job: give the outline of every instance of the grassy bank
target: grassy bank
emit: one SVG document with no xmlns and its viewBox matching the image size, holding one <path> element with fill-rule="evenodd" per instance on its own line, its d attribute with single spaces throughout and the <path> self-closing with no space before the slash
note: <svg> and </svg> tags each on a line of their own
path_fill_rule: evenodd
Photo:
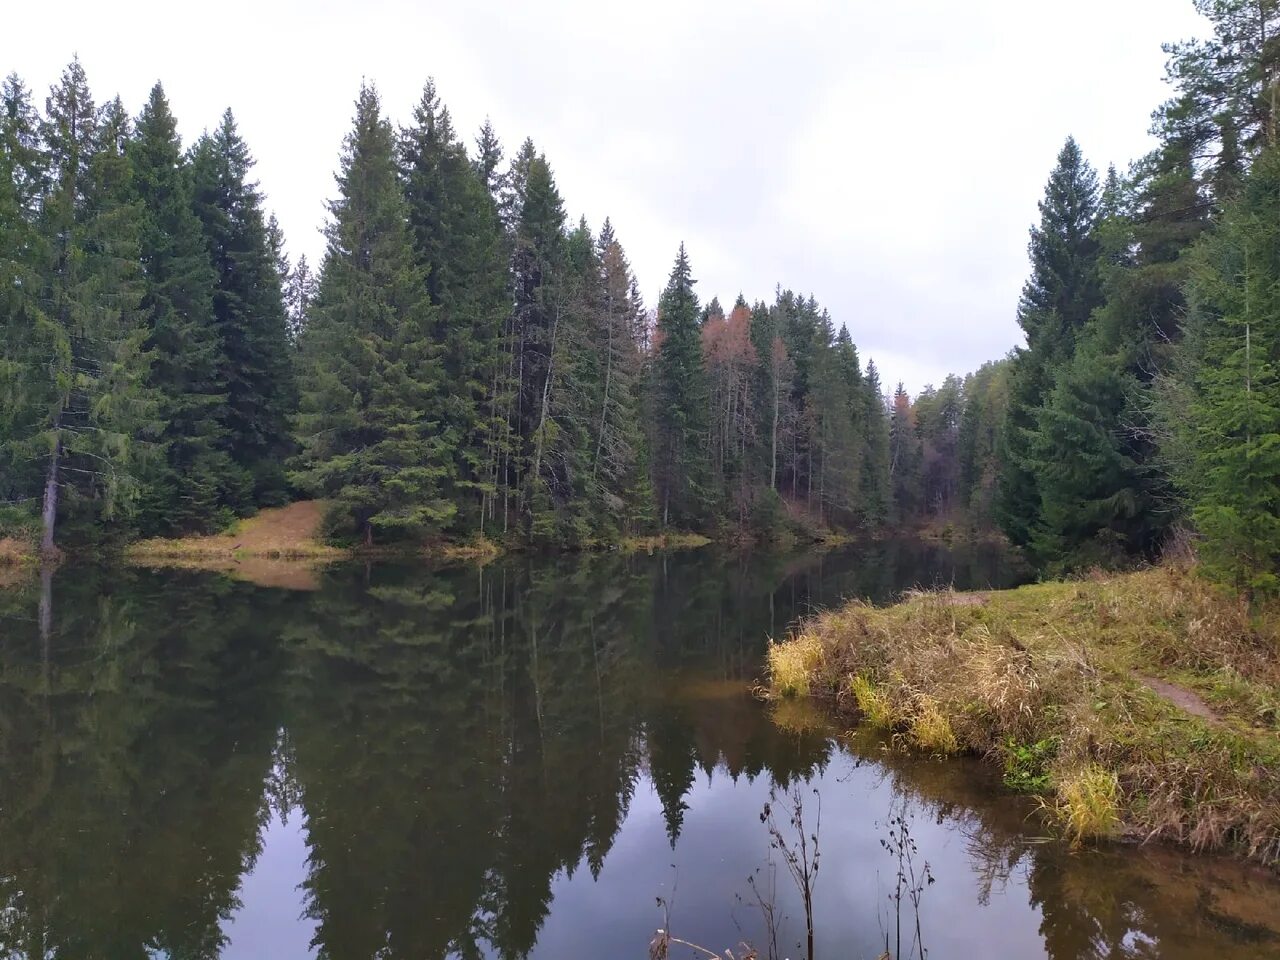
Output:
<svg viewBox="0 0 1280 960">
<path fill-rule="evenodd" d="M 1124 835 L 1182 843 L 1199 850 L 1228 850 L 1274 867 L 1280 866 L 1280 610 L 1258 611 L 1208 585 L 1190 571 L 1166 568 L 1071 582 L 1047 583 L 987 594 L 921 593 L 886 609 L 856 603 L 820 616 L 770 651 L 770 692 L 777 699 L 809 695 L 831 701 L 840 712 L 895 731 L 899 744 L 933 753 L 974 752 L 1001 766 L 1009 787 L 1043 796 L 1045 809 L 1075 839 Z"/>
</svg>

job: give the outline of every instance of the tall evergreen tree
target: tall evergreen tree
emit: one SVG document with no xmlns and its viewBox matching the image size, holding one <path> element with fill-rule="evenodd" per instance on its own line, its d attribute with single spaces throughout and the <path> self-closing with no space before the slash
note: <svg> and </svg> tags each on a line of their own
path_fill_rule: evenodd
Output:
<svg viewBox="0 0 1280 960">
<path fill-rule="evenodd" d="M 473 166 L 455 133 L 447 108 L 443 106 L 430 79 L 413 114 L 413 126 L 401 132 L 399 153 L 410 224 L 430 300 L 438 308 L 433 336 L 444 360 L 446 381 L 444 421 L 448 424 L 445 442 L 455 451 L 454 487 L 444 492 L 460 506 L 459 521 L 475 526 L 496 495 L 494 468 L 499 418 L 493 403 L 499 365 L 502 328 L 507 308 L 504 261 L 506 254 L 496 205 L 483 177 L 488 176 Z"/>
<path fill-rule="evenodd" d="M 137 317 L 141 291 L 138 263 L 139 208 L 130 199 L 130 173 L 125 147 L 129 134 L 129 121 L 118 99 L 99 112 L 94 106 L 82 66 L 73 60 L 47 98 L 41 137 L 48 161 L 48 188 L 41 202 L 40 229 L 43 235 L 40 296 L 49 323 L 37 326 L 35 354 L 39 361 L 30 376 L 39 416 L 31 425 L 36 431 L 18 444 L 43 465 L 43 549 L 53 550 L 58 518 L 92 521 L 126 514 L 136 492 L 138 467 L 145 451 L 136 441 L 151 428 L 153 410 L 145 387 L 148 359 L 143 347 L 145 332 Z"/>
<path fill-rule="evenodd" d="M 1032 452 L 1036 440 L 1037 411 L 1043 406 L 1057 372 L 1073 357 L 1077 335 L 1101 300 L 1098 269 L 1099 245 L 1095 230 L 1099 199 L 1097 177 L 1073 138 L 1068 138 L 1059 154 L 1040 205 L 1040 223 L 1032 228 L 1029 249 L 1032 271 L 1024 287 L 1017 319 L 1027 339 L 1027 347 L 1015 350 L 1009 411 L 1002 441 L 1002 471 L 999 509 L 1000 523 L 1014 544 L 1030 545 L 1041 513 Z"/>
<path fill-rule="evenodd" d="M 642 358 L 637 335 L 645 323 L 644 308 L 635 278 L 608 217 L 597 240 L 597 257 L 600 273 L 600 308 L 594 331 L 595 348 L 604 358 L 604 380 L 600 393 L 600 412 L 591 464 L 592 478 L 612 491 L 604 506 L 608 510 L 617 502 L 623 509 L 623 528 L 628 531 L 646 528 L 653 518 L 653 497 L 646 437 L 641 422 Z"/>
<path fill-rule="evenodd" d="M 863 382 L 863 397 L 867 440 L 860 485 L 865 524 L 873 528 L 880 527 L 890 522 L 892 507 L 890 435 L 888 418 L 878 370 L 873 360 L 869 360 Z"/>
<path fill-rule="evenodd" d="M 281 502 L 288 491 L 282 464 L 293 448 L 288 423 L 296 401 L 287 319 L 275 256 L 257 183 L 250 180 L 253 161 L 246 142 L 242 139 L 229 109 L 214 132 L 199 139 L 192 152 L 192 171 L 195 209 L 202 223 L 206 246 L 215 274 L 213 310 L 220 341 L 218 383 L 226 397 L 221 416 L 227 451 L 241 471 L 241 488 L 228 496 L 230 506 L 243 512 L 256 506 Z"/>
<path fill-rule="evenodd" d="M 1189 499 L 1193 519 L 1205 539 L 1201 552 L 1208 571 L 1238 588 L 1269 594 L 1280 590 L 1280 394 L 1280 148 L 1270 148 L 1255 161 L 1238 200 L 1227 207 L 1220 229 L 1201 243 L 1194 258 L 1185 346 L 1180 362 L 1171 433 L 1179 479 Z"/>
<path fill-rule="evenodd" d="M 908 523 L 921 512 L 920 466 L 921 452 L 912 402 L 903 384 L 899 382 L 893 396 L 889 425 L 890 468 L 894 514 L 899 522 Z"/>
<path fill-rule="evenodd" d="M 38 226 L 45 173 L 39 138 L 39 120 L 28 89 L 15 74 L 10 74 L 0 89 L 0 502 L 23 502 L 35 497 L 40 481 L 39 463 L 20 452 L 21 441 L 37 433 L 42 413 L 39 399 L 44 392 L 40 364 L 47 358 L 48 338 L 52 330 L 38 300 L 38 270 L 44 258 L 42 239 Z"/>
<path fill-rule="evenodd" d="M 235 475 L 221 418 L 225 393 L 219 390 L 220 341 L 213 314 L 214 273 L 206 251 L 200 223 L 193 210 L 189 168 L 184 163 L 175 120 L 160 83 L 155 84 L 140 115 L 128 151 L 132 167 L 134 193 L 143 210 L 139 251 L 144 278 L 141 312 L 147 331 L 147 346 L 152 356 L 149 384 L 156 391 L 161 430 L 157 440 L 163 454 L 147 478 L 139 508 L 140 527 L 148 534 L 170 534 L 192 530 L 210 530 L 223 520 L 222 505 L 233 500 Z"/>
<path fill-rule="evenodd" d="M 957 454 L 959 477 L 966 519 L 971 529 L 990 529 L 995 527 L 994 508 L 1000 469 L 1000 440 L 1008 405 L 1009 360 L 1005 359 L 985 364 L 966 379 L 964 389 L 964 406 L 957 439 Z"/>
<path fill-rule="evenodd" d="M 1186 306 L 1182 291 L 1189 272 L 1184 254 L 1207 225 L 1206 211 L 1200 204 L 1188 145 L 1168 143 L 1137 166 L 1132 184 L 1125 186 L 1112 176 L 1104 195 L 1098 233 L 1102 247 L 1101 270 L 1105 302 L 1082 332 L 1073 359 L 1058 371 L 1056 381 L 1037 417 L 1037 438 L 1030 450 L 1041 498 L 1041 518 L 1033 537 L 1034 552 L 1043 561 L 1062 566 L 1124 562 L 1136 555 L 1154 555 L 1177 511 L 1150 417 L 1152 385 L 1167 371 Z"/>
<path fill-rule="evenodd" d="M 376 534 L 394 536 L 435 532 L 450 524 L 457 508 L 441 495 L 452 468 L 451 452 L 441 443 L 440 398 L 444 377 L 430 337 L 435 317 L 427 294 L 425 273 L 416 260 L 395 158 L 395 136 L 373 87 L 363 86 L 357 99 L 353 130 L 346 136 L 337 180 L 340 196 L 330 203 L 326 251 L 318 295 L 301 341 L 301 403 L 297 423 L 301 449 L 294 480 L 312 495 L 332 497 L 368 544 Z"/>
<path fill-rule="evenodd" d="M 544 156 L 532 155 L 520 176 L 514 163 L 510 181 L 519 181 L 518 191 L 511 195 L 520 199 L 521 206 L 515 234 L 513 340 L 515 377 L 513 434 L 519 445 L 516 472 L 511 479 L 520 492 L 521 509 L 527 532 L 548 540 L 556 536 L 556 507 L 569 499 L 568 477 L 557 469 L 556 447 L 561 427 L 552 412 L 562 400 L 556 389 L 568 372 L 566 343 L 570 325 L 565 322 L 569 293 L 564 208 L 550 168 Z M 532 151 L 532 144 L 527 142 L 522 156 Z"/>
<path fill-rule="evenodd" d="M 502 178 L 498 170 L 503 158 L 503 147 L 490 121 L 487 117 L 475 141 L 476 151 L 473 163 L 478 176 L 488 192 L 496 201 L 502 186 Z"/>
<path fill-rule="evenodd" d="M 697 524 L 705 519 L 709 467 L 706 456 L 707 412 L 707 392 L 699 335 L 700 312 L 689 261 L 682 243 L 667 284 L 659 302 L 657 359 L 655 368 L 657 448 L 654 467 L 661 524 Z"/>
<path fill-rule="evenodd" d="M 1188 144 L 1211 195 L 1220 204 L 1230 200 L 1243 175 L 1249 158 L 1277 140 L 1277 127 L 1280 117 L 1280 1 L 1274 0 L 1195 0 L 1195 8 L 1213 27 L 1212 37 L 1164 45 L 1169 58 L 1166 77 L 1178 93 L 1155 114 L 1155 130 L 1164 141 Z"/>
</svg>

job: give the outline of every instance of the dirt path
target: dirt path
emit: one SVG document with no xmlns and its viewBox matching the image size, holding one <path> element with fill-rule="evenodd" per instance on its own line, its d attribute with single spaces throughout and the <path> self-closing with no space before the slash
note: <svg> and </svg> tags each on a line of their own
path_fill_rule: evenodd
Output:
<svg viewBox="0 0 1280 960">
<path fill-rule="evenodd" d="M 1139 680 L 1150 690 L 1190 714 L 1215 724 L 1224 722 L 1220 716 L 1197 694 L 1178 685 L 1159 679 L 1139 675 Z"/>
<path fill-rule="evenodd" d="M 211 539 L 232 541 L 235 548 L 249 553 L 285 551 L 315 546 L 327 504 L 323 501 L 300 501 L 283 507 L 264 509 L 255 516 L 242 522 L 236 532 Z"/>
</svg>

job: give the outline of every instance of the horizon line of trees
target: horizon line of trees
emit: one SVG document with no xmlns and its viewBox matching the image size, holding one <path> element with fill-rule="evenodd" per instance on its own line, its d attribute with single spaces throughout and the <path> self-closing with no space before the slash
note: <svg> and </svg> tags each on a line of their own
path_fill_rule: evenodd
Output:
<svg viewBox="0 0 1280 960">
<path fill-rule="evenodd" d="M 702 301 L 683 245 L 654 310 L 647 308 L 612 224 L 569 223 L 548 159 L 527 139 L 509 161 L 488 122 L 468 150 L 430 80 L 406 127 L 393 126 L 371 85 L 361 88 L 341 154 L 320 269 L 285 258 L 282 237 L 251 178 L 252 159 L 231 115 L 185 150 L 159 84 L 135 120 L 117 100 L 97 108 L 74 60 L 38 112 L 22 82 L 11 75 L 0 94 L 0 503 L 0 526 L 42 518 L 47 548 L 60 525 L 68 538 L 209 531 L 258 507 L 302 495 L 334 501 L 332 534 L 366 541 L 478 535 L 567 547 L 658 529 L 736 530 L 767 538 L 792 527 L 874 529 L 927 524 L 998 528 L 1045 572 L 1150 560 L 1191 531 L 1208 572 L 1248 593 L 1280 588 L 1280 0 L 1195 0 L 1214 36 L 1166 46 L 1172 97 L 1153 113 L 1158 146 L 1122 175 L 1112 167 L 1101 181 L 1073 138 L 1063 144 L 1030 235 L 1031 270 L 1017 312 L 1027 342 L 1004 359 L 911 397 L 901 386 L 886 398 L 877 370 L 816 300 L 779 287 L 772 303 Z"/>
<path fill-rule="evenodd" d="M 774 302 L 701 303 L 683 245 L 654 311 L 647 308 L 612 224 L 569 223 L 548 159 L 527 139 L 510 161 L 487 121 L 469 151 L 429 79 L 406 127 L 391 124 L 372 85 L 362 86 L 341 152 L 321 265 L 288 261 L 282 234 L 252 176 L 253 159 L 229 109 L 215 128 L 184 149 L 171 108 L 159 82 L 136 118 L 116 99 L 98 106 L 79 61 L 73 60 L 38 111 L 28 88 L 12 74 L 0 90 L 0 529 L 40 525 L 43 543 L 213 531 L 254 510 L 302 495 L 334 501 L 331 534 L 365 541 L 477 534 L 566 547 L 662 528 L 737 529 L 768 537 L 795 526 L 874 529 L 966 514 L 988 522 L 996 409 L 989 409 L 988 373 L 931 388 L 906 411 L 889 405 L 873 361 L 863 365 L 850 335 L 813 299 L 779 287 Z"/>
</svg>

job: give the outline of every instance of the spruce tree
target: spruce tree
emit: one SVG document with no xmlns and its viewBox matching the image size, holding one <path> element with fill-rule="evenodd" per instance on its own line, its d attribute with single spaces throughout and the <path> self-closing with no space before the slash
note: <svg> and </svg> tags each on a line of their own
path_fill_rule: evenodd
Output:
<svg viewBox="0 0 1280 960">
<path fill-rule="evenodd" d="M 1032 228 L 1029 249 L 1032 271 L 1024 287 L 1017 317 L 1028 345 L 1014 351 L 1010 405 L 1002 440 L 1002 469 L 999 504 L 1000 523 L 1015 545 L 1030 545 L 1041 514 L 1032 450 L 1036 442 L 1037 418 L 1059 370 L 1073 358 L 1077 335 L 1101 300 L 1098 269 L 1099 243 L 1094 229 L 1099 203 L 1097 178 L 1073 138 L 1068 138 L 1059 154 L 1040 205 L 1040 223 Z"/>
<path fill-rule="evenodd" d="M 830 468 L 830 481 L 825 486 L 827 500 L 831 506 L 832 518 L 841 526 L 850 528 L 862 517 L 865 508 L 861 500 L 860 484 L 869 445 L 866 407 L 863 396 L 863 378 L 858 353 L 847 327 L 842 325 L 837 336 L 834 358 L 840 407 L 832 412 L 835 435 L 835 447 Z"/>
<path fill-rule="evenodd" d="M 290 271 L 285 289 L 285 303 L 291 343 L 296 347 L 299 342 L 306 327 L 312 303 L 316 297 L 318 286 L 318 278 L 312 270 L 305 253 L 299 257 Z"/>
<path fill-rule="evenodd" d="M 474 162 L 475 171 L 489 194 L 496 200 L 502 185 L 502 176 L 497 172 L 503 158 L 503 150 L 499 139 L 487 117 L 475 141 L 476 150 Z"/>
<path fill-rule="evenodd" d="M 1037 433 L 1030 454 L 1041 498 L 1041 516 L 1031 542 L 1041 562 L 1063 567 L 1122 563 L 1135 556 L 1153 556 L 1178 512 L 1150 417 L 1152 386 L 1168 371 L 1186 306 L 1182 291 L 1189 272 L 1184 254 L 1208 224 L 1200 204 L 1189 149 L 1171 142 L 1137 166 L 1133 183 L 1126 186 L 1112 175 L 1104 195 L 1098 231 L 1105 302 L 1079 336 L 1074 358 L 1058 371 L 1056 381 L 1037 417 Z"/>
<path fill-rule="evenodd" d="M 301 451 L 293 479 L 310 494 L 331 498 L 368 544 L 375 537 L 430 534 L 449 525 L 457 508 L 441 495 L 452 466 L 450 451 L 441 444 L 440 403 L 444 377 L 430 337 L 435 317 L 426 290 L 426 278 L 415 254 L 396 163 L 394 131 L 382 114 L 377 91 L 365 85 L 357 99 L 353 128 L 345 139 L 337 181 L 340 195 L 330 203 L 326 250 L 319 291 L 301 340 L 301 401 L 297 424 Z"/>
<path fill-rule="evenodd" d="M 218 387 L 226 396 L 220 416 L 227 451 L 240 470 L 239 489 L 230 493 L 230 506 L 241 512 L 283 501 L 288 491 L 282 464 L 293 448 L 288 422 L 296 401 L 288 326 L 277 265 L 257 184 L 249 179 L 254 161 L 229 109 L 214 132 L 199 139 L 192 152 L 194 207 L 202 225 L 207 252 L 215 274 L 213 309 L 219 340 Z"/>
<path fill-rule="evenodd" d="M 965 379 L 964 406 L 957 439 L 957 455 L 960 487 L 966 519 L 971 530 L 987 530 L 995 527 L 994 504 L 1000 468 L 999 457 L 1000 439 L 1008 404 L 1009 359 L 987 363 Z"/>
<path fill-rule="evenodd" d="M 433 338 L 445 363 L 446 443 L 454 452 L 453 487 L 445 492 L 460 508 L 458 523 L 475 528 L 496 494 L 494 466 L 499 421 L 494 403 L 503 323 L 507 311 L 505 249 L 495 201 L 455 134 L 447 108 L 442 105 L 430 79 L 414 112 L 412 126 L 401 132 L 399 155 L 411 229 L 430 300 L 437 308 Z"/>
<path fill-rule="evenodd" d="M 147 331 L 147 345 L 152 357 L 148 384 L 156 392 L 161 430 L 157 439 L 161 454 L 144 487 L 139 508 L 139 523 L 144 533 L 153 535 L 213 529 L 227 519 L 222 504 L 234 501 L 234 473 L 220 411 L 226 395 L 219 390 L 220 341 L 213 314 L 214 273 L 206 251 L 200 223 L 193 210 L 189 168 L 184 163 L 175 120 L 161 85 L 156 83 L 138 119 L 128 152 L 132 167 L 134 193 L 143 210 L 139 252 L 144 274 L 141 312 Z"/>
<path fill-rule="evenodd" d="M 129 163 L 125 153 L 130 123 L 118 99 L 99 112 L 94 106 L 82 66 L 73 60 L 47 98 L 41 136 L 48 163 L 47 190 L 41 201 L 39 228 L 42 234 L 41 299 L 48 322 L 38 325 L 33 350 L 37 363 L 30 377 L 39 416 L 30 425 L 36 431 L 19 440 L 18 449 L 39 460 L 43 469 L 44 550 L 54 550 L 56 525 L 61 518 L 92 523 L 126 519 L 136 492 L 139 466 L 145 459 L 143 439 L 153 428 L 154 409 L 145 385 L 149 360 L 143 348 L 145 333 L 137 312 L 142 291 L 138 257 L 139 209 L 131 199 Z"/>
<path fill-rule="evenodd" d="M 873 359 L 869 360 L 863 381 L 863 398 L 867 439 L 860 483 L 864 522 L 870 528 L 882 527 L 891 520 L 892 507 L 889 421 L 878 371 Z"/>
<path fill-rule="evenodd" d="M 20 442 L 36 434 L 42 413 L 39 398 L 44 393 L 40 365 L 46 360 L 51 327 L 37 297 L 39 269 L 43 261 L 42 237 L 38 227 L 45 172 L 39 140 L 39 120 L 28 89 L 16 75 L 10 74 L 0 89 L 0 502 L 34 502 L 41 480 L 38 461 L 20 452 Z"/>
<path fill-rule="evenodd" d="M 1272 148 L 1256 160 L 1237 201 L 1227 206 L 1220 229 L 1201 243 L 1194 256 L 1185 347 L 1180 363 L 1181 386 L 1172 424 L 1172 452 L 1178 456 L 1179 480 L 1189 499 L 1192 516 L 1205 541 L 1200 551 L 1206 568 L 1212 575 L 1249 592 L 1273 594 L 1280 590 L 1280 402 L 1280 149 Z"/>
<path fill-rule="evenodd" d="M 655 369 L 657 446 L 654 465 L 659 514 L 663 527 L 673 524 L 699 525 L 707 519 L 709 467 L 707 460 L 707 393 L 699 333 L 700 311 L 686 249 L 682 243 L 658 308 L 658 343 Z"/>
<path fill-rule="evenodd" d="M 890 413 L 889 433 L 890 469 L 894 515 L 898 523 L 906 525 L 916 520 L 921 514 L 920 463 L 921 455 L 915 415 L 910 397 L 900 381 L 894 392 Z"/>
<path fill-rule="evenodd" d="M 522 450 L 516 475 L 526 534 L 540 540 L 556 539 L 560 534 L 557 507 L 568 499 L 568 478 L 558 468 L 556 446 L 562 428 L 553 413 L 562 402 L 558 387 L 568 372 L 568 344 L 571 320 L 567 310 L 570 292 L 563 203 L 545 156 L 533 155 L 521 176 L 517 194 L 522 200 L 513 253 L 515 380 L 515 434 Z"/>
</svg>

